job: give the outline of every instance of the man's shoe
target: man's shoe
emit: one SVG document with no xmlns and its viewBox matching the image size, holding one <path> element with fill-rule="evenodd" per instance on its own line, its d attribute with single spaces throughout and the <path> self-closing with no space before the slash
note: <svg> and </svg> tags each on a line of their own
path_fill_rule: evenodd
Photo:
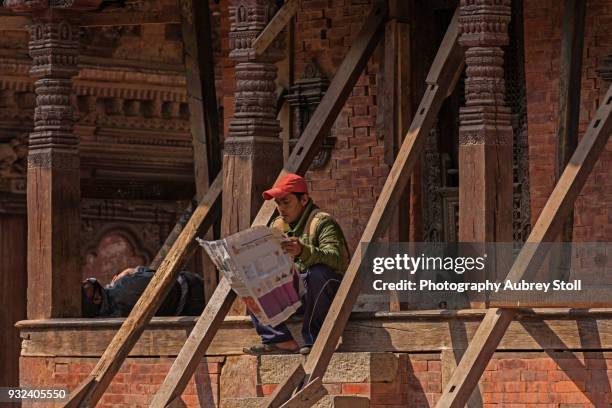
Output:
<svg viewBox="0 0 612 408">
<path fill-rule="evenodd" d="M 285 354 L 295 354 L 299 349 L 288 349 L 279 347 L 273 343 L 268 343 L 266 344 L 257 344 L 247 348 L 247 347 L 243 348 L 243 353 L 256 356 L 262 355 Z"/>
<path fill-rule="evenodd" d="M 299 353 L 303 355 L 307 355 L 309 354 L 311 350 L 311 346 L 304 346 L 299 349 Z"/>
</svg>

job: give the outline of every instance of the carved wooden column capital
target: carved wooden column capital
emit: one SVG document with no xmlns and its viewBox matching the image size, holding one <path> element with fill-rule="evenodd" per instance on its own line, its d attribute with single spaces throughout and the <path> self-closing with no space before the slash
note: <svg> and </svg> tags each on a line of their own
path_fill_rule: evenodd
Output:
<svg viewBox="0 0 612 408">
<path fill-rule="evenodd" d="M 265 27 L 276 11 L 276 2 L 272 0 L 234 0 L 230 9 L 230 31 L 229 35 L 231 52 L 229 56 L 237 61 L 235 69 L 236 84 L 235 99 L 235 114 L 229 125 L 229 138 L 226 142 L 227 152 L 235 151 L 244 152 L 245 148 L 235 149 L 230 146 L 234 143 L 246 143 L 233 139 L 244 137 L 266 137 L 278 139 L 281 127 L 276 119 L 276 86 L 277 68 L 275 63 L 283 58 L 280 46 L 282 40 L 276 40 L 261 56 L 257 57 L 254 50 L 250 45 Z"/>
<path fill-rule="evenodd" d="M 511 0 L 461 0 L 460 7 L 459 26 L 460 32 L 459 43 L 466 47 L 498 47 L 507 45 L 509 40 L 508 33 L 508 27 L 511 17 Z"/>
<path fill-rule="evenodd" d="M 31 76 L 37 78 L 35 83 L 36 103 L 34 119 L 34 132 L 30 135 L 28 163 L 28 167 L 50 167 L 78 169 L 78 138 L 72 131 L 74 120 L 71 103 L 72 85 L 72 77 L 79 73 L 77 64 L 79 41 L 79 27 L 72 24 L 65 20 L 57 21 L 35 21 L 30 28 L 30 34 L 29 51 L 32 58 Z"/>
<path fill-rule="evenodd" d="M 512 144 L 512 136 L 510 110 L 505 101 L 504 64 L 504 53 L 501 47 L 507 45 L 509 40 L 507 30 L 511 15 L 511 0 L 461 0 L 459 21 L 460 31 L 459 43 L 465 47 L 466 69 L 465 92 L 466 106 L 461 109 L 460 120 L 461 118 L 460 143 L 465 145 L 474 144 Z"/>
<path fill-rule="evenodd" d="M 251 61 L 264 62 L 275 62 L 280 60 L 284 57 L 282 51 L 283 45 L 283 36 L 280 34 L 262 56 L 257 57 L 252 47 L 252 43 L 266 26 L 277 11 L 276 1 L 272 0 L 232 0 L 229 8 L 230 18 L 230 31 L 229 36 L 231 52 L 230 57 L 240 62 L 247 62 Z"/>
</svg>

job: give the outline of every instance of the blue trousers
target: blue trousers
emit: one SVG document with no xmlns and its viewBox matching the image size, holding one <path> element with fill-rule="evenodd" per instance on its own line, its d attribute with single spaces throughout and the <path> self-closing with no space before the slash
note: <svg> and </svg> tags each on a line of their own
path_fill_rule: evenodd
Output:
<svg viewBox="0 0 612 408">
<path fill-rule="evenodd" d="M 331 304 L 340 284 L 342 276 L 326 265 L 322 264 L 317 264 L 305 270 L 306 271 L 299 276 L 304 280 L 306 292 L 302 298 L 302 305 L 296 313 L 304 315 L 302 330 L 302 335 L 307 346 L 311 346 L 314 342 L 322 326 Z M 283 323 L 275 327 L 264 325 L 259 322 L 254 315 L 250 314 L 252 320 L 255 326 L 257 333 L 261 336 L 263 344 L 272 343 L 277 343 L 292 340 L 293 338 L 287 326 Z M 297 290 L 297 279 L 294 284 Z"/>
</svg>

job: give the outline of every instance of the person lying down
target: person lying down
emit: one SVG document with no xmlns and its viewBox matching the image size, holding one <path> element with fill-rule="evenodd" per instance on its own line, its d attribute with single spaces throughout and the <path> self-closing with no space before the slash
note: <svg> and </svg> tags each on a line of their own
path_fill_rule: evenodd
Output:
<svg viewBox="0 0 612 408">
<path fill-rule="evenodd" d="M 138 266 L 134 268 L 129 268 L 114 276 L 110 284 L 102 286 L 96 278 L 88 278 L 82 282 L 82 317 L 127 317 L 154 275 L 155 271 L 145 266 Z M 157 311 L 155 316 L 197 316 L 202 313 L 204 306 L 203 282 L 201 277 L 183 270 L 179 275 L 170 291 Z"/>
</svg>

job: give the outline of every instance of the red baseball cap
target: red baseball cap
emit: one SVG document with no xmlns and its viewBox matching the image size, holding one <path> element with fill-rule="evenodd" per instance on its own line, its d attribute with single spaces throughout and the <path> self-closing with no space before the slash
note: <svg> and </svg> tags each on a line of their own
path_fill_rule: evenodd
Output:
<svg viewBox="0 0 612 408">
<path fill-rule="evenodd" d="M 275 198 L 281 198 L 285 197 L 288 193 L 308 193 L 307 184 L 303 177 L 293 173 L 289 173 L 279 179 L 272 188 L 263 192 L 263 199 L 268 200 Z"/>
</svg>

